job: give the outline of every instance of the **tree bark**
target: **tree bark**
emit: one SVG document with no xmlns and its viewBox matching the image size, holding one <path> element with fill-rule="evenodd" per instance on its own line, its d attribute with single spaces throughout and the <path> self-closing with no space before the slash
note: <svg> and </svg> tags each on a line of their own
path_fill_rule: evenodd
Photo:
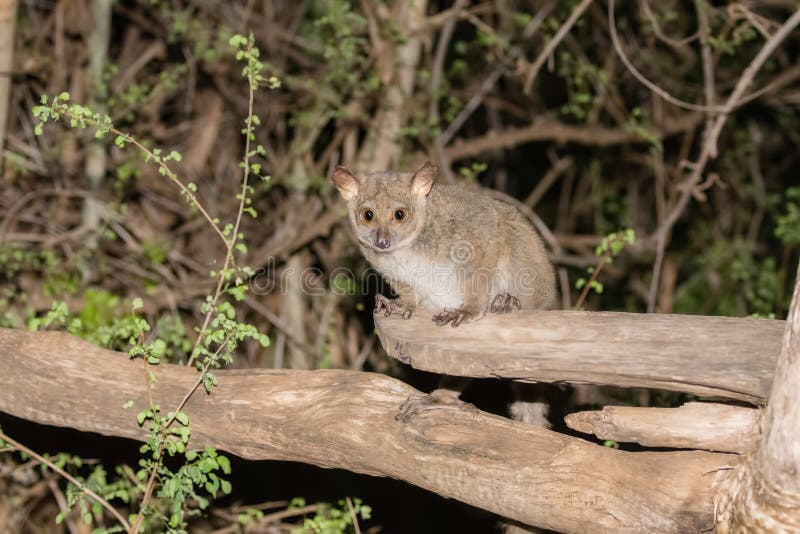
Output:
<svg viewBox="0 0 800 534">
<path fill-rule="evenodd" d="M 385 42 L 376 35 L 372 38 L 379 42 L 373 44 L 376 50 L 376 62 L 382 78 L 383 88 L 380 103 L 373 125 L 369 129 L 365 140 L 359 152 L 356 168 L 361 171 L 396 169 L 401 152 L 401 141 L 399 137 L 407 119 L 409 98 L 414 88 L 422 46 L 422 35 L 418 32 L 424 25 L 428 0 L 405 0 L 392 3 L 392 24 L 406 33 L 402 43 Z M 382 19 L 381 23 L 388 23 Z"/>
<path fill-rule="evenodd" d="M 800 532 L 800 272 L 799 268 L 780 353 L 766 410 L 762 422 L 762 438 L 754 452 L 746 457 L 726 478 L 722 484 L 719 508 L 722 512 L 717 528 L 721 533 L 736 532 L 758 533 L 765 532 Z"/>
<path fill-rule="evenodd" d="M 4 161 L 5 139 L 9 113 L 11 86 L 11 76 L 13 68 L 13 51 L 17 6 L 17 0 L 0 0 L 0 171 L 2 171 Z"/>
<path fill-rule="evenodd" d="M 716 471 L 731 463 L 730 455 L 697 451 L 628 453 L 474 410 L 450 407 L 426 410 L 403 424 L 394 418 L 403 401 L 419 392 L 399 381 L 377 374 L 333 370 L 317 371 L 218 371 L 219 385 L 210 396 L 200 392 L 190 399 L 185 409 L 190 418 L 192 447 L 211 445 L 249 459 L 269 459 L 299 461 L 325 467 L 396 478 L 520 522 L 564 532 L 697 532 L 713 525 L 711 490 Z M 135 422 L 135 413 L 147 406 L 146 371 L 155 372 L 154 400 L 165 412 L 175 408 L 197 378 L 196 371 L 173 365 L 145 366 L 142 360 L 130 360 L 123 354 L 98 348 L 64 333 L 37 333 L 0 329 L 0 411 L 37 422 L 141 440 L 147 435 Z M 135 401 L 131 410 L 121 408 L 129 400 Z"/>
<path fill-rule="evenodd" d="M 418 369 L 455 376 L 503 378 L 535 382 L 565 382 L 665 389 L 762 403 L 769 393 L 777 359 L 780 352 L 783 321 L 761 319 L 605 312 L 542 311 L 538 312 L 515 312 L 509 316 L 488 315 L 479 321 L 454 328 L 433 326 L 430 316 L 420 313 L 406 321 L 398 317 L 375 317 L 376 328 L 384 347 L 390 355 Z"/>
<path fill-rule="evenodd" d="M 586 411 L 569 414 L 565 418 L 566 425 L 575 430 L 596 435 L 600 439 L 622 442 L 635 442 L 648 447 L 686 448 L 738 453 L 749 452 L 759 437 L 759 409 L 712 403 L 689 402 L 678 408 L 648 408 L 617 406 L 607 406 L 599 411 Z"/>
</svg>

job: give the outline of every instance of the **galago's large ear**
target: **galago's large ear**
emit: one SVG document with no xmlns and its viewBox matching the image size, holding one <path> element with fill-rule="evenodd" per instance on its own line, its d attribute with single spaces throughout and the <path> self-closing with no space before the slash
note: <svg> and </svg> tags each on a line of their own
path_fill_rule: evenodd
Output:
<svg viewBox="0 0 800 534">
<path fill-rule="evenodd" d="M 437 171 L 436 167 L 429 161 L 426 161 L 420 165 L 412 177 L 411 186 L 412 193 L 418 196 L 427 196 L 429 193 L 433 184 Z"/>
<path fill-rule="evenodd" d="M 358 194 L 360 186 L 360 183 L 353 173 L 343 166 L 337 165 L 334 170 L 331 176 L 331 180 L 345 200 L 350 200 Z"/>
</svg>

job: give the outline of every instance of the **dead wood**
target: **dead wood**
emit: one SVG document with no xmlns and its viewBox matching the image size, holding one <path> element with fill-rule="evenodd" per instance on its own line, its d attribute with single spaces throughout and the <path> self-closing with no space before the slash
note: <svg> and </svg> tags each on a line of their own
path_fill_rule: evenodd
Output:
<svg viewBox="0 0 800 534">
<path fill-rule="evenodd" d="M 0 0 L 0 171 L 3 167 L 6 130 L 8 121 L 11 86 L 11 76 L 13 68 L 13 50 L 18 0 Z"/>
<path fill-rule="evenodd" d="M 781 352 L 775 369 L 773 386 L 762 421 L 762 437 L 753 451 L 742 459 L 723 479 L 717 499 L 718 519 L 717 531 L 721 533 L 743 533 L 800 532 L 800 424 L 800 317 L 800 275 L 795 283 L 792 301 L 787 319 Z M 800 23 L 800 9 L 796 15 Z"/>
<path fill-rule="evenodd" d="M 401 404 L 417 391 L 399 381 L 377 374 L 332 370 L 315 371 L 256 370 L 218 372 L 220 385 L 210 396 L 200 393 L 190 399 L 185 410 L 190 415 L 193 446 L 211 445 L 249 459 L 291 460 L 379 476 L 390 476 L 522 522 L 565 532 L 697 532 L 712 525 L 711 485 L 716 471 L 730 462 L 730 455 L 697 451 L 679 452 L 627 453 L 478 411 L 447 408 L 426 411 L 404 424 L 394 419 Z M 146 433 L 135 424 L 135 413 L 147 405 L 145 371 L 153 371 L 157 379 L 152 395 L 165 411 L 178 404 L 198 376 L 195 371 L 169 364 L 146 368 L 141 360 L 129 360 L 124 354 L 100 349 L 64 333 L 35 333 L 2 329 L 0 333 L 0 410 L 35 422 L 142 440 Z M 121 406 L 130 399 L 136 404 L 128 411 Z"/>
<path fill-rule="evenodd" d="M 454 161 L 477 156 L 484 153 L 500 149 L 509 149 L 521 144 L 534 142 L 553 141 L 561 144 L 572 143 L 605 147 L 623 144 L 632 144 L 648 142 L 641 136 L 621 128 L 593 127 L 578 127 L 559 122 L 541 122 L 518 128 L 510 127 L 498 132 L 490 132 L 483 136 L 455 141 L 451 146 L 444 149 L 444 153 L 449 160 Z M 664 122 L 663 130 L 653 134 L 658 138 L 662 139 L 694 128 L 702 122 L 702 114 L 688 113 L 678 119 Z"/>
<path fill-rule="evenodd" d="M 395 5 L 392 19 L 398 28 L 407 29 L 407 33 L 400 44 L 387 42 L 378 36 L 377 22 L 369 12 L 371 40 L 376 51 L 376 61 L 379 75 L 384 83 L 384 89 L 380 98 L 381 105 L 375 115 L 374 123 L 368 132 L 359 154 L 356 166 L 359 170 L 364 169 L 388 169 L 397 164 L 401 146 L 398 139 L 408 114 L 407 98 L 412 93 L 415 80 L 418 73 L 418 64 L 422 47 L 422 36 L 416 33 L 424 24 L 428 0 L 415 0 L 407 2 L 400 2 Z"/>
<path fill-rule="evenodd" d="M 548 311 L 542 312 L 515 313 L 509 316 L 488 315 L 481 320 L 458 328 L 435 327 L 429 315 L 420 313 L 406 321 L 398 317 L 376 317 L 376 329 L 384 346 L 390 355 L 418 369 L 455 376 L 508 378 L 532 382 L 565 382 L 665 389 L 762 403 L 769 393 L 777 357 L 780 352 L 783 321 L 762 319 L 602 312 Z"/>
<path fill-rule="evenodd" d="M 758 409 L 714 403 L 689 402 L 678 408 L 650 408 L 607 406 L 599 411 L 586 411 L 570 414 L 565 417 L 566 424 L 574 430 L 595 435 L 599 438 L 621 442 L 634 442 L 651 447 L 687 448 L 740 453 L 749 451 L 759 436 L 759 413 Z"/>
</svg>

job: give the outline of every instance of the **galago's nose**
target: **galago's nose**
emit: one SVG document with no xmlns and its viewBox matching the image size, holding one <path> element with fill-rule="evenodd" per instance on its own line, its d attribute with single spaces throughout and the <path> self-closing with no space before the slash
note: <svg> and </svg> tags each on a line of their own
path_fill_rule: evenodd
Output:
<svg viewBox="0 0 800 534">
<path fill-rule="evenodd" d="M 388 237 L 384 235 L 377 235 L 375 240 L 375 244 L 379 249 L 384 250 L 388 249 L 390 245 L 390 241 Z"/>
</svg>

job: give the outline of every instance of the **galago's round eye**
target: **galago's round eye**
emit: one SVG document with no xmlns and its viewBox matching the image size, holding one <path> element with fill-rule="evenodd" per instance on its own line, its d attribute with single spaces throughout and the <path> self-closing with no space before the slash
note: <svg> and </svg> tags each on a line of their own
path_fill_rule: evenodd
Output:
<svg viewBox="0 0 800 534">
<path fill-rule="evenodd" d="M 405 220 L 407 216 L 406 210 L 404 209 L 396 209 L 394 213 L 394 220 L 397 222 L 401 222 Z"/>
<path fill-rule="evenodd" d="M 363 221 L 368 223 L 373 221 L 375 217 L 374 212 L 371 210 L 367 209 L 362 212 L 362 217 Z"/>
</svg>

